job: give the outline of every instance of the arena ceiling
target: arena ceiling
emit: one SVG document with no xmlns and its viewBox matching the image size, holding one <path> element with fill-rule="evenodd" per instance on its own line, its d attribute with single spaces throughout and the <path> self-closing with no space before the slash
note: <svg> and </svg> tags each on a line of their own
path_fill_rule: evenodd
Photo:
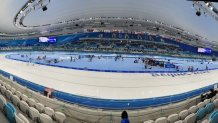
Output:
<svg viewBox="0 0 218 123">
<path fill-rule="evenodd" d="M 33 0 L 31 3 L 31 0 L 1 0 L 0 9 L 0 32 L 3 34 L 16 34 L 36 32 L 41 32 L 49 30 L 55 28 L 62 28 L 70 26 L 71 22 L 76 19 L 98 17 L 119 17 L 136 18 L 147 19 L 161 22 L 178 27 L 192 33 L 205 37 L 209 40 L 218 42 L 218 23 L 215 19 L 208 15 L 196 16 L 195 13 L 196 11 L 193 7 L 191 1 L 181 0 Z M 34 3 L 35 5 L 33 10 L 33 5 L 31 10 L 26 9 L 22 14 L 22 10 L 26 5 L 30 6 Z M 48 10 L 44 11 L 42 10 L 42 6 L 46 6 Z M 45 1 L 37 5 L 33 2 L 38 2 L 41 1 Z M 21 15 L 18 15 L 20 11 Z M 22 23 L 19 22 L 22 21 Z"/>
</svg>

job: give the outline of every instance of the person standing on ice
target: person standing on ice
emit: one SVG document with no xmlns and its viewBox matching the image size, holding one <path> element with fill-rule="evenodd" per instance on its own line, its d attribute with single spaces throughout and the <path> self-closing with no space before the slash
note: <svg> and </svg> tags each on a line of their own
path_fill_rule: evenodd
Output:
<svg viewBox="0 0 218 123">
<path fill-rule="evenodd" d="M 73 59 L 71 55 L 70 59 L 71 57 L 71 63 Z"/>
</svg>

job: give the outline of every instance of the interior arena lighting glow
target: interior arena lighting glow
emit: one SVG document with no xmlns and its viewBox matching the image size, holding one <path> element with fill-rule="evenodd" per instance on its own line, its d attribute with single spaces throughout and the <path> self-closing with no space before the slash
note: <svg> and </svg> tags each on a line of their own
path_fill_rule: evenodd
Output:
<svg viewBox="0 0 218 123">
<path fill-rule="evenodd" d="M 210 10 L 213 10 L 213 7 L 211 5 Z"/>
<path fill-rule="evenodd" d="M 217 21 L 218 21 L 218 11 L 216 11 L 217 9 L 214 5 L 214 3 L 212 2 L 198 1 L 193 1 L 194 6 L 193 4 L 194 7 L 195 5 L 196 15 L 200 16 L 199 15 L 199 14 L 198 10 L 202 10 L 203 12 L 204 13 L 212 17 Z"/>
<path fill-rule="evenodd" d="M 47 6 L 43 6 L 42 9 L 44 11 L 48 10 L 47 9 Z"/>
<path fill-rule="evenodd" d="M 201 12 L 199 11 L 197 11 L 196 14 L 197 16 L 201 16 Z"/>
</svg>

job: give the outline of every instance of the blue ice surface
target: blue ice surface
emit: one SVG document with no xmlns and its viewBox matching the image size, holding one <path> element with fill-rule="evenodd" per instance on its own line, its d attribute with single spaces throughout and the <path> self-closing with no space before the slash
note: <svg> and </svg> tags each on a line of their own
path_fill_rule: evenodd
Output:
<svg viewBox="0 0 218 123">
<path fill-rule="evenodd" d="M 7 55 L 7 58 L 28 62 L 36 63 L 45 65 L 62 67 L 64 68 L 79 69 L 83 70 L 104 71 L 128 72 L 153 72 L 158 71 L 169 72 L 178 71 L 174 68 L 165 68 L 157 66 L 148 66 L 148 70 L 144 68 L 144 64 L 140 59 L 138 64 L 133 61 L 139 58 L 152 58 L 157 60 L 162 61 L 168 62 L 169 59 L 171 63 L 172 63 L 179 67 L 179 71 L 183 71 L 185 72 L 187 71 L 189 66 L 193 66 L 194 70 L 198 69 L 199 70 L 206 70 L 206 66 L 210 69 L 217 69 L 218 67 L 218 62 L 207 61 L 202 59 L 193 59 L 183 58 L 167 57 L 159 56 L 137 55 L 125 55 L 127 54 L 122 55 L 123 59 L 121 58 L 115 61 L 115 56 L 116 58 L 117 54 L 110 54 L 92 53 L 64 52 L 21 52 L 13 54 Z M 95 56 L 90 62 L 90 58 L 87 57 L 87 55 L 93 55 Z M 46 56 L 46 59 L 37 60 L 38 57 L 43 58 L 41 57 Z M 54 63 L 54 59 L 58 59 L 58 63 Z M 71 56 L 74 61 L 75 58 L 75 62 L 71 60 Z M 48 63 L 49 60 L 53 62 Z M 78 59 L 80 55 L 81 59 Z M 20 56 L 23 55 L 23 57 Z"/>
</svg>

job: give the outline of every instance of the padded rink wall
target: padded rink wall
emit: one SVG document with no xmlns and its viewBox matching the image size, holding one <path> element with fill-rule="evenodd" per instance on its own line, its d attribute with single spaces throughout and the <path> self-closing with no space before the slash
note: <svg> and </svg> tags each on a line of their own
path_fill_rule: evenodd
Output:
<svg viewBox="0 0 218 123">
<path fill-rule="evenodd" d="M 73 104 L 75 104 L 86 107 L 101 109 L 114 110 L 125 110 L 130 109 L 128 110 L 138 109 L 142 109 L 150 107 L 154 107 L 169 104 L 178 102 L 186 100 L 199 95 L 208 91 L 214 87 L 218 83 L 211 85 L 199 89 L 184 93 L 180 94 L 153 98 L 144 99 L 126 100 L 98 99 L 96 98 L 84 97 L 63 92 L 56 90 L 53 93 L 53 97 L 59 100 Z M 27 88 L 40 93 L 43 94 L 45 89 L 48 88 L 43 86 L 42 86 L 16 76 L 1 70 L 0 69 L 0 74 L 1 74 L 5 77 L 12 79 L 21 85 L 27 87 Z"/>
</svg>

